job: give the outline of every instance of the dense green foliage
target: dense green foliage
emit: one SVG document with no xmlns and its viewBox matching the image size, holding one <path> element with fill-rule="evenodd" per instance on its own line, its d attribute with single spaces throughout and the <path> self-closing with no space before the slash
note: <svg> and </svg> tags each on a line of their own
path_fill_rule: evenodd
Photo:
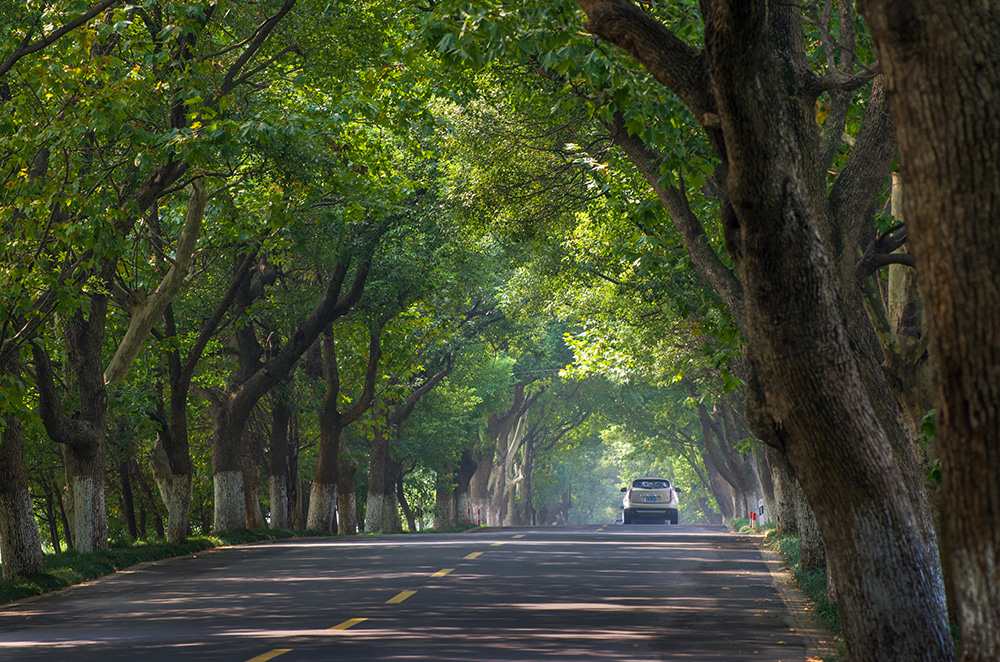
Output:
<svg viewBox="0 0 1000 662">
<path fill-rule="evenodd" d="M 671 95 L 647 95 L 650 78 L 621 68 L 622 57 L 570 29 L 579 19 L 571 2 L 498 14 L 495 7 L 437 3 L 433 12 L 382 3 L 150 3 L 112 6 L 42 49 L 24 54 L 0 78 L 5 109 L 0 146 L 5 184 L 0 224 L 12 238 L 2 249 L 0 349 L 21 362 L 5 372 L 0 409 L 24 420 L 26 470 L 45 547 L 57 552 L 69 544 L 61 490 L 66 478 L 57 443 L 48 438 L 31 367 L 33 342 L 66 374 L 57 387 L 63 409 L 70 412 L 87 395 L 68 370 L 74 359 L 62 335 L 63 320 L 110 296 L 100 360 L 106 367 L 131 323 L 173 263 L 196 181 L 207 187 L 208 201 L 186 279 L 125 373 L 107 392 L 106 490 L 109 538 L 162 534 L 168 514 L 148 462 L 167 418 L 176 362 L 195 360 L 187 402 L 187 451 L 192 465 L 191 532 L 212 533 L 213 403 L 288 341 L 327 288 L 339 259 L 372 257 L 362 298 L 333 324 L 342 405 L 346 410 L 361 397 L 371 334 L 378 330 L 381 346 L 373 404 L 348 431 L 345 450 L 360 463 L 354 478 L 364 508 L 371 439 L 387 432 L 408 504 L 431 526 L 436 492 L 455 488 L 455 469 L 467 453 L 493 453 L 490 423 L 522 389 L 532 405 L 521 421 L 533 445 L 513 458 L 530 472 L 529 517 L 562 509 L 567 523 L 608 522 L 619 516 L 620 486 L 635 474 L 663 473 L 683 487 L 684 522 L 707 521 L 719 515 L 704 463 L 695 403 L 740 387 L 729 368 L 740 342 L 716 297 L 693 275 L 685 252 L 656 198 L 607 139 L 610 123 L 618 121 L 664 149 L 663 177 L 704 179 L 706 145 Z M 324 375 L 318 347 L 303 355 L 295 372 L 258 403 L 247 424 L 248 483 L 267 516 L 270 414 L 281 398 L 292 403 L 288 459 L 301 498 L 316 467 Z M 2 53 L 10 53 L 78 15 L 80 3 L 50 3 L 44 10 L 9 2 Z M 396 428 L 385 430 L 390 413 L 447 364 L 450 372 Z M 251 259 L 252 300 L 225 304 L 245 256 Z M 251 328 L 262 353 L 248 365 L 234 334 Z M 704 196 L 697 202 L 721 254 L 714 199 Z M 687 8 L 667 17 L 694 31 Z"/>
</svg>

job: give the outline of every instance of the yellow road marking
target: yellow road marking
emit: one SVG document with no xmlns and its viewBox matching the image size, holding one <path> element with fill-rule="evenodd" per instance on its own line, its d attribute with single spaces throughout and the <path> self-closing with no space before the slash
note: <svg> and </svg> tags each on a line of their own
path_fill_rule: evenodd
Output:
<svg viewBox="0 0 1000 662">
<path fill-rule="evenodd" d="M 506 541 L 499 541 L 491 544 L 491 546 L 500 546 L 504 545 Z"/>
<path fill-rule="evenodd" d="M 250 659 L 246 662 L 266 662 L 278 656 L 286 653 L 291 651 L 293 649 L 275 649 Z"/>
<path fill-rule="evenodd" d="M 484 552 L 473 552 L 462 558 L 467 559 L 475 559 L 480 556 Z"/>
<path fill-rule="evenodd" d="M 403 591 L 387 601 L 386 604 L 397 604 L 402 602 L 410 597 L 417 592 L 412 590 L 406 590 L 408 591 Z"/>
<path fill-rule="evenodd" d="M 448 574 L 454 570 L 454 568 L 446 568 L 436 572 L 431 575 L 432 578 L 442 577 Z"/>
<path fill-rule="evenodd" d="M 366 618 L 353 618 L 327 629 L 332 630 L 345 630 L 350 628 L 368 619 Z"/>
<path fill-rule="evenodd" d="M 519 539 L 524 537 L 524 534 L 518 534 L 511 537 L 514 539 Z"/>
</svg>

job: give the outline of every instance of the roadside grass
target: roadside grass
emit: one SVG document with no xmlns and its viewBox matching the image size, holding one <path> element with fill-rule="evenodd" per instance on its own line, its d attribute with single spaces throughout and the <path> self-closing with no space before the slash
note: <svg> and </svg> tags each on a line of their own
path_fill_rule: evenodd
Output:
<svg viewBox="0 0 1000 662">
<path fill-rule="evenodd" d="M 190 537 L 185 544 L 169 544 L 161 539 L 145 540 L 136 540 L 126 537 L 113 541 L 108 550 L 94 553 L 81 553 L 69 551 L 44 555 L 44 573 L 14 580 L 0 579 L 0 604 L 6 603 L 75 585 L 119 571 L 140 563 L 187 555 L 213 548 L 283 538 L 308 537 L 327 535 L 320 532 L 260 529 L 230 532 L 209 537 Z"/>
<path fill-rule="evenodd" d="M 802 570 L 798 534 L 794 533 L 778 536 L 773 524 L 751 529 L 747 518 L 736 518 L 729 523 L 737 533 L 763 533 L 763 544 L 778 552 L 788 567 L 796 583 L 812 604 L 814 612 L 819 622 L 837 639 L 837 655 L 824 657 L 824 662 L 840 662 L 847 659 L 843 641 L 843 634 L 838 607 L 828 599 L 826 568 Z"/>
</svg>

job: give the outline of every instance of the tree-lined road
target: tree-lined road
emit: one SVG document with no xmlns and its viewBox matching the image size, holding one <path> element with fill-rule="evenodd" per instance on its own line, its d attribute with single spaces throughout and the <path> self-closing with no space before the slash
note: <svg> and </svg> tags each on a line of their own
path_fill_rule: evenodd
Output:
<svg viewBox="0 0 1000 662">
<path fill-rule="evenodd" d="M 620 526 L 499 530 L 449 535 L 415 535 L 290 540 L 227 548 L 143 566 L 89 584 L 0 608 L 0 660 L 41 660 L 203 660 L 245 662 L 317 660 L 475 660 L 479 662 L 541 660 L 603 660 L 800 661 L 808 659 L 816 636 L 791 610 L 771 572 L 778 562 L 761 554 L 752 541 L 714 526 Z"/>
</svg>

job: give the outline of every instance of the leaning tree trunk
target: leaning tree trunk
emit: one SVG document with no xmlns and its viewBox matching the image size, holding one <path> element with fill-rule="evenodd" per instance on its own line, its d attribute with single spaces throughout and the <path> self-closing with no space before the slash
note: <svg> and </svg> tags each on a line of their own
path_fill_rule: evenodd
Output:
<svg viewBox="0 0 1000 662">
<path fill-rule="evenodd" d="M 889 85 L 890 104 L 899 137 L 901 170 L 904 178 L 904 214 L 928 316 L 929 346 L 934 382 L 943 487 L 949 502 L 949 540 L 962 638 L 962 660 L 970 661 L 1000 660 L 1000 479 L 1000 341 L 1000 285 L 996 265 L 1000 247 L 1000 228 L 996 221 L 1000 202 L 1000 118 L 996 110 L 1000 76 L 1000 9 L 996 4 L 958 0 L 944 4 L 920 0 L 904 3 L 870 0 L 865 8 Z"/>
<path fill-rule="evenodd" d="M 949 660 L 952 656 L 942 587 L 930 569 L 938 566 L 921 537 L 905 480 L 864 386 L 838 308 L 834 280 L 811 203 L 799 145 L 787 131 L 790 110 L 775 104 L 770 91 L 782 89 L 772 53 L 766 53 L 768 26 L 763 5 L 720 3 L 715 14 L 707 17 L 710 70 L 717 91 L 721 129 L 730 155 L 728 194 L 732 207 L 724 210 L 724 226 L 744 289 L 748 331 L 748 352 L 765 407 L 753 413 L 769 427 L 784 449 L 816 514 L 835 579 L 845 637 L 852 660 Z M 850 486 L 852 499 L 830 486 Z"/>
</svg>

